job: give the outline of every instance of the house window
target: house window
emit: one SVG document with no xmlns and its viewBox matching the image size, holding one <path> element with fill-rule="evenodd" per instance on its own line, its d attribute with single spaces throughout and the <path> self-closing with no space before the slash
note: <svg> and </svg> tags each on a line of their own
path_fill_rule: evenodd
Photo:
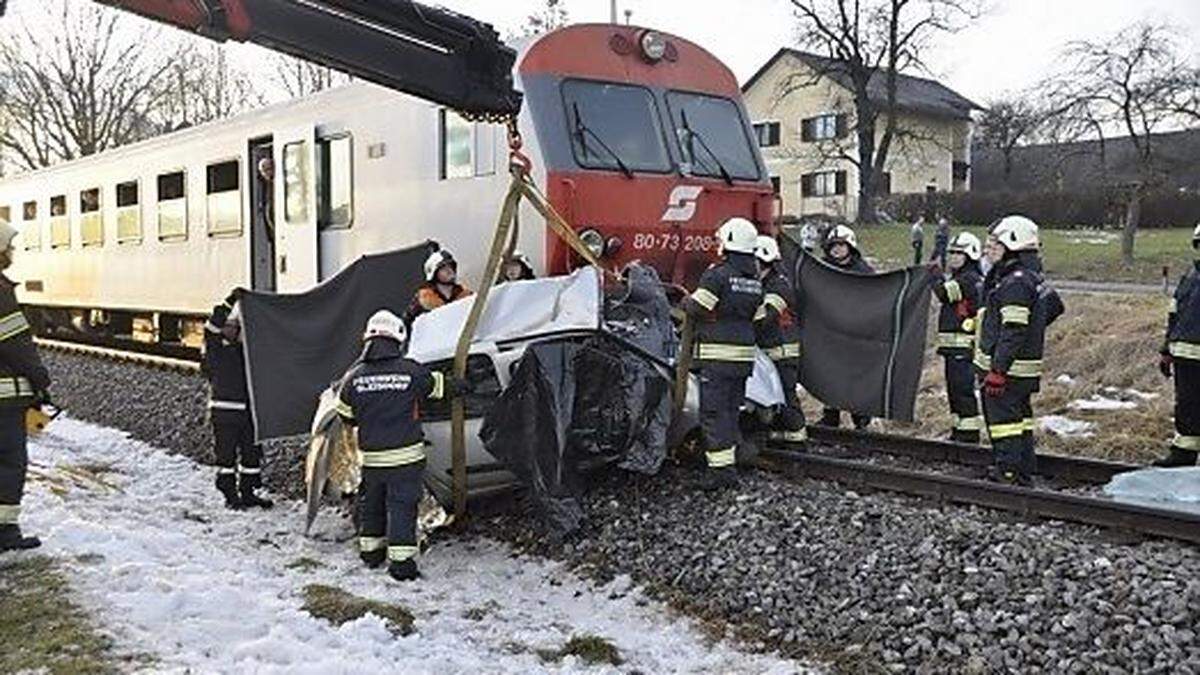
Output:
<svg viewBox="0 0 1200 675">
<path fill-rule="evenodd" d="M 23 231 L 25 250 L 41 250 L 41 234 L 40 225 L 38 221 L 38 201 L 28 201 L 23 203 L 22 208 Z"/>
<path fill-rule="evenodd" d="M 81 243 L 84 246 L 103 245 L 103 219 L 101 211 L 100 188 L 86 189 L 80 193 L 80 221 Z"/>
<path fill-rule="evenodd" d="M 761 122 L 752 124 L 759 147 L 773 147 L 780 145 L 780 130 L 781 126 L 779 122 Z"/>
<path fill-rule="evenodd" d="M 51 197 L 50 204 L 50 242 L 51 248 L 69 247 L 71 242 L 70 223 L 67 214 L 67 203 L 65 195 Z"/>
<path fill-rule="evenodd" d="M 242 209 L 240 187 L 240 164 L 236 159 L 207 166 L 206 175 L 206 215 L 207 231 L 210 236 L 240 236 L 242 231 Z"/>
<path fill-rule="evenodd" d="M 802 142 L 816 142 L 836 139 L 844 137 L 847 132 L 847 116 L 843 114 L 826 114 L 815 117 L 803 119 L 801 123 Z"/>
<path fill-rule="evenodd" d="M 771 176 L 770 180 L 772 187 L 773 193 L 777 195 L 781 193 L 781 180 L 780 176 Z"/>
<path fill-rule="evenodd" d="M 157 176 L 158 219 L 158 236 L 160 240 L 187 240 L 187 222 L 186 183 L 184 170 Z"/>
<path fill-rule="evenodd" d="M 801 182 L 801 197 L 825 197 L 846 194 L 846 183 L 847 179 L 845 171 L 826 171 L 817 173 L 803 174 Z"/>
<path fill-rule="evenodd" d="M 118 244 L 129 242 L 140 243 L 142 236 L 142 229 L 140 203 L 140 183 L 136 180 L 119 183 L 116 187 L 117 228 L 117 240 Z"/>
<path fill-rule="evenodd" d="M 352 137 L 348 134 L 338 136 L 318 139 L 317 151 L 318 155 L 318 226 L 322 229 L 345 229 L 350 227 L 353 219 L 353 168 Z"/>
</svg>

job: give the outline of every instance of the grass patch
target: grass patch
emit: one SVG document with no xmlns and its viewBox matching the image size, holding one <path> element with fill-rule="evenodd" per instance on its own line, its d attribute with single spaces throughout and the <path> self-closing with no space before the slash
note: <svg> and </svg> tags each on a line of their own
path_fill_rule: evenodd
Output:
<svg viewBox="0 0 1200 675">
<path fill-rule="evenodd" d="M 1190 245 L 1192 230 L 1184 228 L 1141 230 L 1136 236 L 1134 265 L 1127 267 L 1120 260 L 1121 233 L 1117 230 L 1042 230 L 1043 258 L 1047 273 L 1052 278 L 1095 281 L 1161 283 L 1163 266 L 1168 266 L 1170 282 L 1175 283 L 1191 266 L 1193 258 Z M 881 269 L 895 269 L 912 263 L 912 252 L 908 225 L 859 226 L 856 231 L 862 249 L 866 255 L 875 259 Z M 934 228 L 927 228 L 925 234 L 925 257 L 931 254 L 934 241 Z M 952 233 L 967 229 L 983 239 L 987 236 L 983 226 L 955 227 Z"/>
<path fill-rule="evenodd" d="M 303 592 L 304 602 L 302 608 L 312 616 L 329 621 L 338 626 L 361 618 L 370 613 L 385 620 L 389 628 L 395 635 L 406 636 L 413 632 L 414 616 L 400 605 L 386 603 L 357 596 L 335 587 L 317 584 L 312 584 L 305 587 Z"/>
<path fill-rule="evenodd" d="M 541 650 L 537 652 L 544 662 L 558 661 L 568 656 L 575 656 L 588 665 L 607 665 L 618 666 L 624 663 L 618 648 L 610 641 L 602 637 L 588 634 L 572 636 L 563 647 L 557 650 Z"/>
<path fill-rule="evenodd" d="M 288 569 L 297 570 L 301 572 L 311 572 L 326 566 L 319 561 L 309 557 L 300 557 L 286 564 L 284 568 Z"/>
<path fill-rule="evenodd" d="M 0 672 L 47 672 L 55 674 L 95 674 L 120 672 L 123 659 L 115 655 L 112 640 L 98 632 L 87 614 L 72 600 L 69 585 L 55 561 L 49 557 L 14 557 L 0 562 Z"/>
</svg>

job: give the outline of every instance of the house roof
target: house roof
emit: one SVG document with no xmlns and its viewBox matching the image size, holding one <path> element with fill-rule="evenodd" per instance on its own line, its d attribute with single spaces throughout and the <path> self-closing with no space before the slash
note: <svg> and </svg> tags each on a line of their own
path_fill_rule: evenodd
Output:
<svg viewBox="0 0 1200 675">
<path fill-rule="evenodd" d="M 900 109 L 942 117 L 969 119 L 972 110 L 983 110 L 980 106 L 935 80 L 902 74 L 897 75 L 897 105 Z M 842 62 L 814 54 L 788 48 L 782 48 L 757 70 L 742 87 L 743 92 L 748 91 L 777 61 L 786 56 L 795 57 L 808 65 L 821 75 L 831 77 L 845 88 L 852 89 L 849 77 Z M 877 70 L 872 76 L 868 84 L 868 93 L 872 101 L 883 105 L 887 99 L 885 70 Z"/>
</svg>

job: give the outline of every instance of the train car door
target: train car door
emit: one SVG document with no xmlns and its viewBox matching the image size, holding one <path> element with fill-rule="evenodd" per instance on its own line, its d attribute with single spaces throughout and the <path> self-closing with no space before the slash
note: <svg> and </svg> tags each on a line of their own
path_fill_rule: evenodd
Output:
<svg viewBox="0 0 1200 675">
<path fill-rule="evenodd" d="M 297 292 L 307 290 L 317 283 L 319 274 L 316 147 L 315 127 L 307 127 L 274 135 L 275 164 L 278 169 L 275 184 L 275 249 L 277 290 L 281 292 Z"/>
</svg>

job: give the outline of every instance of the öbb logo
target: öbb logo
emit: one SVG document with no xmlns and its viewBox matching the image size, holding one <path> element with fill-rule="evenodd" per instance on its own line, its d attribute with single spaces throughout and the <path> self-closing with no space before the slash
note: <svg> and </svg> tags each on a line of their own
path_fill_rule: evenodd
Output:
<svg viewBox="0 0 1200 675">
<path fill-rule="evenodd" d="M 672 221 L 677 222 L 690 220 L 694 216 L 697 206 L 699 196 L 703 190 L 703 186 L 687 185 L 678 185 L 672 191 L 668 199 L 668 206 L 661 218 L 662 221 Z"/>
</svg>

